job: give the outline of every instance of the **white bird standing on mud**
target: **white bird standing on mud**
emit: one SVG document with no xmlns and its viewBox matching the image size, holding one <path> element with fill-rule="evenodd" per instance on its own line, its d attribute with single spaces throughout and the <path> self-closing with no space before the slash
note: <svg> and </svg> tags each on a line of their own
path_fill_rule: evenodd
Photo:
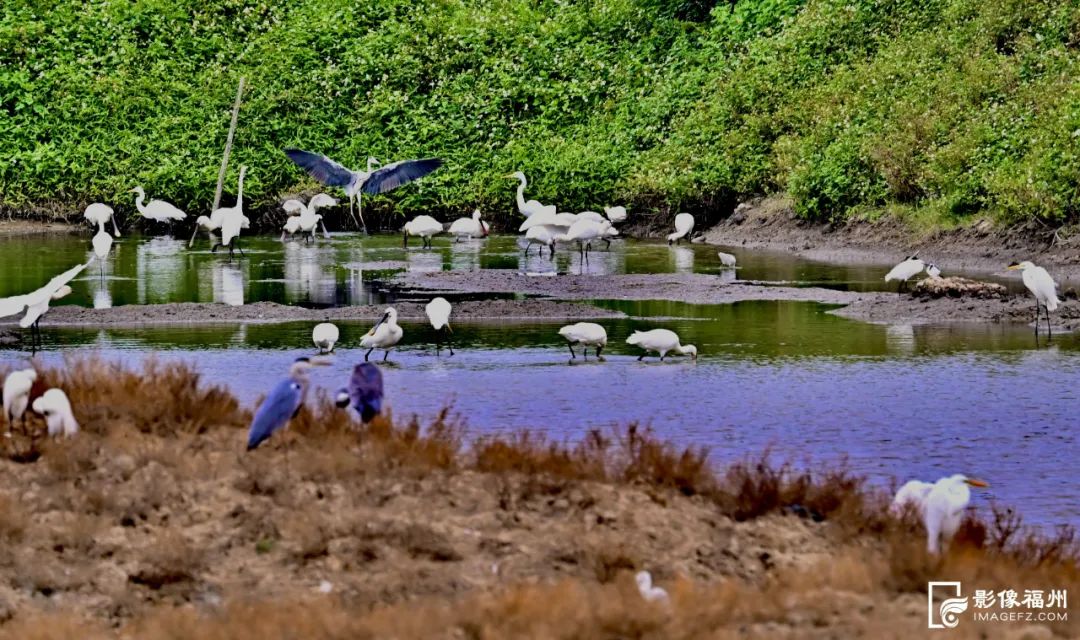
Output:
<svg viewBox="0 0 1080 640">
<path fill-rule="evenodd" d="M 184 220 L 188 215 L 170 203 L 162 200 L 152 200 L 144 206 L 143 202 L 146 196 L 144 189 L 140 186 L 137 186 L 129 191 L 136 195 L 136 207 L 140 214 L 146 219 L 157 222 L 170 222 Z"/>
<path fill-rule="evenodd" d="M 678 355 L 688 355 L 697 360 L 697 348 L 693 345 L 681 345 L 678 335 L 672 331 L 665 329 L 655 329 L 647 331 L 636 331 L 626 339 L 627 344 L 638 346 L 645 351 L 637 360 L 641 361 L 649 352 L 657 352 L 660 356 L 661 362 L 668 352 Z"/>
<path fill-rule="evenodd" d="M 591 346 L 596 348 L 596 358 L 603 360 L 601 353 L 607 342 L 607 333 L 603 326 L 595 323 L 585 322 L 581 322 L 564 326 L 558 330 L 559 335 L 566 339 L 573 359 L 577 359 L 573 348 L 574 344 L 582 344 L 583 358 L 587 360 L 587 349 Z"/>
<path fill-rule="evenodd" d="M 674 242 L 677 243 L 684 239 L 690 240 L 690 236 L 692 233 L 695 223 L 693 216 L 687 213 L 680 213 L 675 216 L 674 221 L 675 232 L 667 236 L 667 242 L 670 244 Z"/>
<path fill-rule="evenodd" d="M 651 574 L 647 571 L 641 571 L 635 575 L 635 581 L 640 594 L 645 601 L 650 602 L 658 602 L 666 604 L 670 601 L 667 591 L 662 588 L 654 586 Z"/>
<path fill-rule="evenodd" d="M 420 215 L 415 217 L 403 226 L 403 247 L 408 248 L 408 240 L 410 236 L 416 236 L 422 238 L 422 248 L 431 248 L 431 238 L 436 235 L 443 233 L 444 229 L 443 225 L 432 217 L 425 215 Z"/>
<path fill-rule="evenodd" d="M 84 210 L 84 218 L 95 225 L 103 225 L 112 220 L 114 228 L 114 233 L 116 237 L 120 237 L 120 235 L 114 214 L 113 208 L 103 203 L 92 203 Z"/>
<path fill-rule="evenodd" d="M 898 293 L 906 288 L 909 279 L 925 269 L 926 264 L 917 257 L 917 252 L 895 266 L 888 272 L 884 279 L 886 283 L 895 280 L 899 280 Z"/>
<path fill-rule="evenodd" d="M 375 325 L 360 341 L 360 347 L 368 349 L 364 358 L 366 362 L 374 349 L 384 349 L 383 362 L 387 360 L 390 350 L 399 343 L 403 336 L 403 330 L 397 323 L 397 311 L 392 307 L 388 307 L 381 318 Z"/>
<path fill-rule="evenodd" d="M 25 425 L 25 412 L 27 408 L 32 387 L 38 376 L 37 372 L 33 369 L 11 371 L 4 380 L 3 393 L 3 408 L 8 427 L 8 432 L 10 432 L 16 420 L 22 419 Z"/>
<path fill-rule="evenodd" d="M 552 215 L 556 213 L 556 205 L 544 205 L 536 200 L 525 201 L 524 196 L 524 191 L 528 183 L 525 175 L 522 171 L 518 171 L 503 177 L 520 180 L 516 195 L 516 201 L 519 212 L 527 218 L 537 214 L 542 214 L 546 213 Z"/>
<path fill-rule="evenodd" d="M 103 278 L 104 263 L 110 253 L 113 242 L 113 238 L 105 229 L 105 223 L 99 223 L 99 232 L 93 236 L 92 241 L 93 251 L 99 262 L 100 272 L 100 277 Z"/>
<path fill-rule="evenodd" d="M 429 302 L 425 307 L 425 312 L 431 325 L 436 332 L 437 355 L 439 355 L 441 348 L 441 343 L 439 336 L 444 327 L 447 333 L 453 333 L 449 323 L 449 319 L 452 309 L 451 305 L 444 297 L 436 297 Z M 454 351 L 448 336 L 447 343 L 450 351 L 450 355 L 454 356 Z"/>
<path fill-rule="evenodd" d="M 32 409 L 37 413 L 45 418 L 49 436 L 58 436 L 71 437 L 77 434 L 79 430 L 79 425 L 74 416 L 70 402 L 65 392 L 57 388 L 50 388 L 33 401 Z"/>
<path fill-rule="evenodd" d="M 722 265 L 727 268 L 734 268 L 736 265 L 736 258 L 734 255 L 720 251 L 718 251 L 717 254 L 720 260 Z"/>
<path fill-rule="evenodd" d="M 333 324 L 328 321 L 316 325 L 313 329 L 312 334 L 313 343 L 319 348 L 319 353 L 333 352 L 336 343 L 339 339 L 339 329 Z"/>
<path fill-rule="evenodd" d="M 487 237 L 489 230 L 488 225 L 481 220 L 481 213 L 479 209 L 475 209 L 471 218 L 459 218 L 452 223 L 448 231 L 452 235 L 456 236 L 456 241 L 464 237 L 469 239 Z"/>
<path fill-rule="evenodd" d="M 1038 333 L 1040 316 L 1042 307 L 1046 309 L 1046 318 L 1048 335 L 1052 335 L 1049 313 L 1056 310 L 1059 305 L 1055 283 L 1047 271 L 1043 268 L 1035 265 L 1031 261 L 1014 262 L 1007 267 L 1008 270 L 1022 270 L 1022 278 L 1025 285 L 1037 300 L 1035 327 L 1036 336 Z"/>
<path fill-rule="evenodd" d="M 938 480 L 927 494 L 924 503 L 923 519 L 927 534 L 927 549 L 932 554 L 938 554 L 942 548 L 946 548 L 959 528 L 962 521 L 964 511 L 970 501 L 970 487 L 988 487 L 986 482 L 968 477 L 962 474 L 958 474 Z"/>
</svg>

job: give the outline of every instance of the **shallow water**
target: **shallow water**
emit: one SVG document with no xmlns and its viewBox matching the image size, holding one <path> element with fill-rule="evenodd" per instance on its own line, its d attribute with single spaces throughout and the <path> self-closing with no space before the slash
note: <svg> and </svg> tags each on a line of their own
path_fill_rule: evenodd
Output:
<svg viewBox="0 0 1080 640">
<path fill-rule="evenodd" d="M 405 340 L 384 368 L 391 407 L 397 413 L 430 416 L 450 402 L 475 432 L 532 428 L 562 439 L 578 438 L 590 427 L 611 428 L 637 420 L 678 442 L 709 445 L 717 462 L 736 459 L 772 448 L 777 458 L 812 464 L 848 459 L 851 467 L 881 483 L 963 472 L 990 480 L 991 490 L 975 493 L 978 504 L 991 499 L 1018 506 L 1029 522 L 1080 525 L 1080 479 L 1067 472 L 1080 452 L 1073 425 L 1080 379 L 1080 337 L 1056 336 L 1052 348 L 1036 349 L 1029 328 L 1003 325 L 879 326 L 845 320 L 828 313 L 829 306 L 810 303 L 752 301 L 728 305 L 697 305 L 668 301 L 599 301 L 594 304 L 628 313 L 628 319 L 602 321 L 610 335 L 606 362 L 570 362 L 568 349 L 556 332 L 561 323 L 495 322 L 455 324 L 456 357 L 435 357 L 429 328 L 404 322 Z M 123 239 L 103 278 L 93 273 L 75 283 L 74 303 L 125 304 L 190 300 L 240 303 L 263 299 L 314 306 L 383 302 L 396 295 L 379 283 L 387 268 L 448 269 L 506 268 L 542 272 L 548 260 L 523 256 L 511 237 L 456 244 L 437 240 L 435 251 L 401 250 L 399 237 L 362 238 L 350 235 L 308 246 L 251 238 L 249 259 L 230 262 L 201 248 L 188 253 L 183 241 Z M 294 356 L 311 354 L 310 323 L 143 328 L 55 328 L 45 324 L 43 361 L 57 365 L 72 350 L 137 363 L 148 353 L 196 363 L 208 381 L 228 382 L 244 402 L 252 403 L 281 376 Z M 1 296 L 30 289 L 84 256 L 88 238 L 77 236 L 0 238 Z M 611 251 L 594 253 L 587 268 L 594 273 L 717 271 L 712 248 L 617 241 Z M 841 288 L 875 287 L 888 266 L 855 268 L 820 264 L 768 254 L 740 252 L 739 278 L 823 283 Z M 632 330 L 658 326 L 671 328 L 699 348 L 702 358 L 636 361 L 638 351 L 623 342 Z M 340 322 L 342 338 L 334 367 L 316 372 L 316 385 L 331 390 L 341 385 L 363 352 L 352 348 L 370 324 Z M 557 255 L 559 271 L 577 271 L 577 257 Z M 23 360 L 22 351 L 0 350 L 0 366 Z M 1053 477 L 1055 489 L 1047 492 L 1045 479 Z"/>
</svg>

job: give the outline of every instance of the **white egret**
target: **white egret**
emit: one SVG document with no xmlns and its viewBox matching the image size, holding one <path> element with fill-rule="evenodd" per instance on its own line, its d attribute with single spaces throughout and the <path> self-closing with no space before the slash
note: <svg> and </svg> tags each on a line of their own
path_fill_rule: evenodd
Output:
<svg viewBox="0 0 1080 640">
<path fill-rule="evenodd" d="M 403 226 L 403 247 L 408 248 L 408 238 L 411 236 L 417 236 L 422 238 L 422 248 L 431 248 L 431 238 L 436 235 L 443 233 L 444 229 L 443 225 L 432 217 L 425 215 L 420 215 L 415 217 Z"/>
<path fill-rule="evenodd" d="M 597 358 L 603 360 L 601 353 L 607 342 L 607 333 L 603 326 L 588 322 L 580 322 L 564 326 L 560 328 L 558 333 L 566 339 L 573 359 L 577 359 L 572 345 L 577 344 L 582 345 L 583 356 L 587 361 L 587 351 L 590 346 L 595 347 Z"/>
<path fill-rule="evenodd" d="M 525 175 L 522 171 L 518 171 L 503 177 L 516 179 L 520 181 L 517 191 L 516 198 L 517 206 L 520 213 L 527 218 L 537 214 L 544 213 L 551 215 L 556 213 L 556 205 L 544 205 L 536 200 L 525 201 L 524 196 L 524 191 L 527 186 L 527 180 Z"/>
<path fill-rule="evenodd" d="M 625 207 L 621 206 L 617 206 L 613 207 L 604 207 L 604 213 L 613 224 L 619 224 L 627 219 L 627 212 Z"/>
<path fill-rule="evenodd" d="M 39 397 L 33 401 L 32 409 L 45 418 L 49 436 L 58 436 L 71 437 L 77 434 L 79 430 L 79 425 L 74 416 L 70 402 L 65 392 L 57 388 L 52 388 L 47 390 Z"/>
<path fill-rule="evenodd" d="M 385 311 L 383 316 L 367 334 L 360 340 L 360 347 L 369 349 L 365 355 L 365 361 L 367 361 L 372 351 L 377 348 L 384 350 L 384 361 L 388 359 L 389 352 L 401 339 L 403 335 L 403 330 L 397 323 L 397 312 L 393 307 L 389 307 Z"/>
<path fill-rule="evenodd" d="M 143 202 L 146 196 L 144 189 L 139 185 L 129 191 L 136 194 L 136 208 L 143 217 L 149 220 L 157 222 L 170 222 L 182 220 L 186 218 L 187 214 L 170 203 L 162 200 L 152 200 L 144 206 Z"/>
<path fill-rule="evenodd" d="M 51 300 L 62 298 L 70 293 L 72 289 L 67 285 L 91 263 L 87 262 L 76 266 L 53 278 L 42 287 L 30 293 L 0 299 L 0 318 L 22 313 L 25 309 L 26 314 L 19 323 L 22 328 L 31 328 L 35 347 L 40 339 L 39 320 L 47 311 Z"/>
<path fill-rule="evenodd" d="M 890 507 L 890 511 L 895 515 L 900 515 L 909 506 L 922 518 L 925 512 L 925 503 L 927 496 L 934 486 L 933 483 L 926 482 L 918 480 L 910 480 L 902 486 L 895 495 Z"/>
<path fill-rule="evenodd" d="M 99 223 L 99 232 L 92 237 L 92 245 L 95 256 L 99 259 L 100 274 L 103 278 L 104 263 L 110 252 L 113 242 L 113 238 L 105 229 L 105 223 Z"/>
<path fill-rule="evenodd" d="M 717 254 L 720 261 L 723 266 L 727 268 L 732 268 L 736 266 L 736 258 L 734 255 L 720 251 L 718 251 Z"/>
<path fill-rule="evenodd" d="M 239 248 L 242 257 L 244 253 L 239 244 L 240 229 L 245 228 L 246 217 L 243 213 L 243 185 L 247 167 L 242 165 L 239 172 L 236 204 L 231 207 L 222 207 L 212 212 L 210 217 L 211 221 L 219 220 L 218 224 L 221 231 L 221 241 L 211 248 L 212 253 L 222 246 L 228 247 L 231 260 L 235 248 Z"/>
<path fill-rule="evenodd" d="M 672 331 L 665 329 L 655 329 L 647 331 L 636 331 L 626 339 L 627 344 L 635 345 L 646 351 L 638 358 L 639 362 L 650 352 L 657 352 L 660 356 L 661 362 L 668 352 L 678 355 L 688 355 L 697 360 L 697 348 L 693 345 L 681 345 L 678 335 Z"/>
<path fill-rule="evenodd" d="M 1046 318 L 1048 335 L 1052 335 L 1049 313 L 1056 310 L 1059 305 L 1055 282 L 1044 268 L 1035 265 L 1029 261 L 1011 263 L 1006 269 L 1022 271 L 1022 279 L 1028 290 L 1033 294 L 1037 301 L 1035 327 L 1036 336 L 1038 332 L 1040 315 L 1042 307 L 1046 309 Z"/>
<path fill-rule="evenodd" d="M 25 425 L 25 412 L 29 403 L 30 394 L 34 383 L 37 379 L 38 375 L 34 369 L 15 370 L 8 374 L 4 381 L 2 398 L 4 414 L 7 421 L 9 433 L 13 427 L 16 420 L 22 419 Z"/>
<path fill-rule="evenodd" d="M 933 263 L 928 263 L 925 268 L 925 270 L 929 277 L 936 280 L 941 278 L 941 270 Z"/>
<path fill-rule="evenodd" d="M 113 208 L 102 203 L 92 203 L 84 210 L 84 218 L 95 225 L 104 224 L 112 220 L 114 228 L 114 233 L 116 237 L 120 237 L 120 235 L 114 214 Z"/>
<path fill-rule="evenodd" d="M 593 240 L 602 239 L 606 239 L 606 232 L 611 227 L 611 223 L 606 220 L 599 222 L 587 219 L 583 219 L 574 223 L 565 234 L 565 242 L 578 242 L 579 246 L 579 252 L 583 257 L 587 257 L 588 252 L 591 248 L 591 244 Z"/>
<path fill-rule="evenodd" d="M 884 278 L 885 282 L 889 282 L 893 280 L 899 280 L 898 293 L 905 288 L 909 279 L 917 274 L 925 268 L 925 263 L 918 256 L 917 252 L 895 266 L 888 272 Z"/>
<path fill-rule="evenodd" d="M 554 258 L 554 245 L 557 237 L 564 235 L 566 229 L 560 226 L 548 225 L 537 225 L 528 229 L 525 234 L 525 238 L 527 242 L 525 253 L 527 257 L 530 248 L 533 244 L 537 244 L 541 245 L 540 252 L 542 255 L 542 246 L 548 246 L 550 253 L 550 257 Z"/>
<path fill-rule="evenodd" d="M 695 224 L 695 221 L 692 215 L 687 213 L 680 213 L 675 216 L 674 221 L 675 231 L 667 236 L 668 243 L 679 242 L 684 238 L 689 240 Z"/>
<path fill-rule="evenodd" d="M 453 333 L 448 320 L 452 310 L 451 304 L 443 297 L 436 297 L 429 302 L 425 307 L 425 311 L 430 323 L 436 332 L 437 355 L 440 353 L 441 343 L 438 337 L 444 327 L 447 333 Z M 455 354 L 448 336 L 447 341 L 451 357 Z"/>
<path fill-rule="evenodd" d="M 944 547 L 946 548 L 959 528 L 963 518 L 963 513 L 970 500 L 970 487 L 988 487 L 986 482 L 968 477 L 962 474 L 958 474 L 938 480 L 927 494 L 924 503 L 923 521 L 927 532 L 927 548 L 930 553 L 937 554 Z"/>
<path fill-rule="evenodd" d="M 475 237 L 487 237 L 489 230 L 488 225 L 481 220 L 481 213 L 479 209 L 476 209 L 470 218 L 459 218 L 452 223 L 448 231 L 452 235 L 456 236 L 456 241 L 464 237 L 471 239 Z"/>
<path fill-rule="evenodd" d="M 328 321 L 316 325 L 313 329 L 312 336 L 313 343 L 319 348 L 320 354 L 327 352 L 333 352 L 336 343 L 339 339 L 340 334 L 338 328 L 333 324 Z"/>
<path fill-rule="evenodd" d="M 366 233 L 366 225 L 363 220 L 361 193 L 372 195 L 380 194 L 425 176 L 442 166 L 442 159 L 432 158 L 399 161 L 375 169 L 380 163 L 373 157 L 368 157 L 367 171 L 351 170 L 324 155 L 292 148 L 283 150 L 285 154 L 296 164 L 305 170 L 314 178 L 325 185 L 341 187 L 348 196 L 351 216 L 354 199 L 356 201 L 360 224 Z"/>
<path fill-rule="evenodd" d="M 654 602 L 669 603 L 669 598 L 668 593 L 662 588 L 654 586 L 651 575 L 648 571 L 641 571 L 635 575 L 635 581 L 642 598 L 648 602 Z"/>
<path fill-rule="evenodd" d="M 289 421 L 298 413 L 305 399 L 310 384 L 308 371 L 315 366 L 327 366 L 329 362 L 319 358 L 300 357 L 296 359 L 290 367 L 289 376 L 278 382 L 256 411 L 249 429 L 247 451 L 255 449 L 275 432 L 287 426 Z"/>
</svg>

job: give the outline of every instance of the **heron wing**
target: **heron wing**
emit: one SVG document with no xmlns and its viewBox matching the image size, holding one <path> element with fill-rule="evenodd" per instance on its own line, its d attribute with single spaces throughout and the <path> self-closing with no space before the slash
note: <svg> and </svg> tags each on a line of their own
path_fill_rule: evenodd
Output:
<svg viewBox="0 0 1080 640">
<path fill-rule="evenodd" d="M 324 155 L 298 149 L 289 148 L 284 150 L 285 154 L 296 164 L 305 170 L 314 178 L 327 186 L 347 187 L 354 178 L 354 173 L 340 164 Z"/>
<path fill-rule="evenodd" d="M 400 161 L 386 166 L 374 171 L 364 183 L 363 192 L 367 194 L 375 194 L 384 193 L 402 185 L 425 176 L 439 168 L 443 161 L 439 158 L 428 158 L 426 159 Z"/>
<path fill-rule="evenodd" d="M 348 392 L 353 406 L 361 415 L 362 421 L 367 422 L 380 413 L 384 391 L 382 373 L 376 365 L 369 363 L 361 363 L 355 367 L 348 385 Z"/>
<path fill-rule="evenodd" d="M 256 412 L 250 427 L 247 447 L 250 451 L 258 446 L 276 431 L 285 426 L 296 412 L 301 404 L 302 396 L 300 385 L 289 377 L 276 384 Z"/>
</svg>

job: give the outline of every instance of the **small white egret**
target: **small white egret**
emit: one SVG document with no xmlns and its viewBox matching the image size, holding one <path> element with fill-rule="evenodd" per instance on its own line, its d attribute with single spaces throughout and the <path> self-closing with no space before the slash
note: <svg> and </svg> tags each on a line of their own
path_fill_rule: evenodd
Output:
<svg viewBox="0 0 1080 640">
<path fill-rule="evenodd" d="M 1046 309 L 1046 318 L 1048 335 L 1052 335 L 1049 313 L 1056 310 L 1059 305 L 1055 282 L 1044 268 L 1035 265 L 1029 261 L 1011 263 L 1006 269 L 1022 271 L 1022 278 L 1025 285 L 1037 300 L 1036 310 L 1035 331 L 1038 334 L 1040 316 L 1042 307 Z"/>
<path fill-rule="evenodd" d="M 697 348 L 693 345 L 681 345 L 678 335 L 672 331 L 665 329 L 653 329 L 648 331 L 636 331 L 626 339 L 627 344 L 638 346 L 645 351 L 637 360 L 641 361 L 649 352 L 657 352 L 660 356 L 661 362 L 668 352 L 678 355 L 688 355 L 697 360 Z"/>
<path fill-rule="evenodd" d="M 240 230 L 249 222 L 243 212 L 243 185 L 247 167 L 242 165 L 239 172 L 237 198 L 235 205 L 231 207 L 222 207 L 212 212 L 210 217 L 211 221 L 219 220 L 218 224 L 221 231 L 221 241 L 213 246 L 211 250 L 212 253 L 222 246 L 228 247 L 231 260 L 235 249 L 239 248 L 242 257 L 244 254 L 243 250 L 239 245 Z"/>
<path fill-rule="evenodd" d="M 182 220 L 186 218 L 187 214 L 170 203 L 162 200 L 152 200 L 144 206 L 143 202 L 146 196 L 144 189 L 139 185 L 129 191 L 136 194 L 136 208 L 143 217 L 149 220 L 157 222 L 170 222 Z"/>
<path fill-rule="evenodd" d="M 925 502 L 927 496 L 934 486 L 933 483 L 926 482 L 918 480 L 910 480 L 902 486 L 895 495 L 890 507 L 890 511 L 895 515 L 901 515 L 905 509 L 909 506 L 922 518 L 925 511 Z"/>
<path fill-rule="evenodd" d="M 478 237 L 487 237 L 489 230 L 488 225 L 481 220 L 481 213 L 479 209 L 475 209 L 471 218 L 459 218 L 452 223 L 448 231 L 452 235 L 456 236 L 456 241 L 464 237 L 471 239 Z"/>
<path fill-rule="evenodd" d="M 38 375 L 34 369 L 15 370 L 8 374 L 4 381 L 3 390 L 3 409 L 10 433 L 16 420 L 22 419 L 25 425 L 25 412 L 29 403 L 30 394 L 34 383 L 37 379 Z"/>
<path fill-rule="evenodd" d="M 377 348 L 384 350 L 384 361 L 388 359 L 389 351 L 402 339 L 403 330 L 397 323 L 397 312 L 393 307 L 389 307 L 385 311 L 383 316 L 365 336 L 360 340 L 360 347 L 369 349 L 364 356 L 367 362 L 372 351 Z"/>
<path fill-rule="evenodd" d="M 918 256 L 917 252 L 895 266 L 888 272 L 884 279 L 886 283 L 895 280 L 899 280 L 898 293 L 906 288 L 908 280 L 925 269 L 925 264 Z"/>
<path fill-rule="evenodd" d="M 408 248 L 408 240 L 410 236 L 417 236 L 422 238 L 422 248 L 431 248 L 431 238 L 436 235 L 443 233 L 444 229 L 443 225 L 432 217 L 425 215 L 420 215 L 415 217 L 403 226 L 403 247 Z"/>
<path fill-rule="evenodd" d="M 635 579 L 637 587 L 642 598 L 648 602 L 660 602 L 665 604 L 669 602 L 669 597 L 667 592 L 662 588 L 654 586 L 651 575 L 648 571 L 642 571 L 636 574 Z"/>
<path fill-rule="evenodd" d="M 313 343 L 319 348 L 319 353 L 329 352 L 333 352 L 336 343 L 339 339 L 339 329 L 333 324 L 328 321 L 316 325 L 313 329 L 312 334 Z"/>
<path fill-rule="evenodd" d="M 519 180 L 519 185 L 517 190 L 516 199 L 517 206 L 520 213 L 527 218 L 537 214 L 547 214 L 554 215 L 556 212 L 556 205 L 544 205 L 536 200 L 525 201 L 524 196 L 524 191 L 527 186 L 527 180 L 525 175 L 522 171 L 518 171 L 503 177 Z"/>
<path fill-rule="evenodd" d="M 924 503 L 923 521 L 927 532 L 927 548 L 930 553 L 937 554 L 942 548 L 946 548 L 959 528 L 963 518 L 963 513 L 970 500 L 970 487 L 988 487 L 986 482 L 968 477 L 962 474 L 958 474 L 938 480 L 927 494 Z"/>
<path fill-rule="evenodd" d="M 929 277 L 936 280 L 941 278 L 941 270 L 933 263 L 928 263 L 925 268 L 925 270 Z"/>
<path fill-rule="evenodd" d="M 621 206 L 617 206 L 613 207 L 605 207 L 604 210 L 605 214 L 613 224 L 619 224 L 627 219 L 627 212 L 625 207 Z"/>
<path fill-rule="evenodd" d="M 587 351 L 590 346 L 595 347 L 597 358 L 603 360 L 601 353 L 607 342 L 607 333 L 603 326 L 588 322 L 580 322 L 564 326 L 560 328 L 558 333 L 566 339 L 573 359 L 577 359 L 573 347 L 574 343 L 582 345 L 583 356 L 587 361 Z"/>
<path fill-rule="evenodd" d="M 79 430 L 79 425 L 74 416 L 70 402 L 65 392 L 57 388 L 52 388 L 47 390 L 39 397 L 34 400 L 32 406 L 33 410 L 44 417 L 47 425 L 49 436 L 58 436 L 71 437 L 77 434 Z"/>
<path fill-rule="evenodd" d="M 92 223 L 93 225 L 104 224 L 112 220 L 114 228 L 114 233 L 116 237 L 120 237 L 120 235 L 114 214 L 113 208 L 103 203 L 92 203 L 84 210 L 84 218 Z"/>
<path fill-rule="evenodd" d="M 675 216 L 674 221 L 675 232 L 667 236 L 668 244 L 680 242 L 684 238 L 690 241 L 695 222 L 693 215 L 686 213 L 680 213 Z"/>
<path fill-rule="evenodd" d="M 736 258 L 734 255 L 720 251 L 718 251 L 717 254 L 720 261 L 723 266 L 727 268 L 732 268 L 736 266 Z"/>
<path fill-rule="evenodd" d="M 443 297 L 436 297 L 429 302 L 425 307 L 426 314 L 433 328 L 436 332 L 437 356 L 440 352 L 441 344 L 439 337 L 441 330 L 445 328 L 447 333 L 453 333 L 448 320 L 452 310 L 451 304 Z M 447 342 L 450 352 L 450 356 L 454 355 L 453 347 L 448 336 Z"/>
<path fill-rule="evenodd" d="M 104 223 L 99 223 L 99 232 L 92 237 L 92 245 L 94 253 L 99 261 L 100 275 L 103 279 L 104 263 L 110 252 L 113 242 L 113 238 L 105 229 Z"/>
</svg>

